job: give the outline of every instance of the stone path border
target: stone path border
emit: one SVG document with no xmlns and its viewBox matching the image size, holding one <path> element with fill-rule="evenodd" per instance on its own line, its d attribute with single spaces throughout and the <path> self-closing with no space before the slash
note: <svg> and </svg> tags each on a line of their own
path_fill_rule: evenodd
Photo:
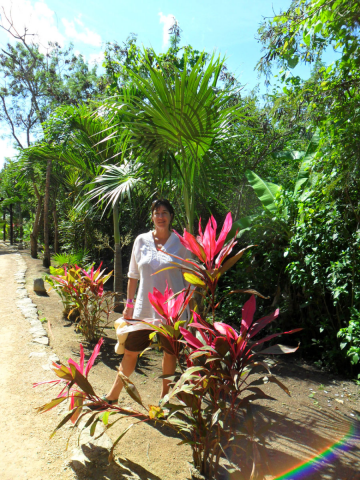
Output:
<svg viewBox="0 0 360 480">
<path fill-rule="evenodd" d="M 33 344 L 39 346 L 43 346 L 42 350 L 29 353 L 29 358 L 44 357 L 45 363 L 41 366 L 45 370 L 51 370 L 52 362 L 58 362 L 60 361 L 57 355 L 48 351 L 49 343 L 49 337 L 38 316 L 37 307 L 30 298 L 25 285 L 26 281 L 25 278 L 27 267 L 26 263 L 20 253 L 14 253 L 18 267 L 17 271 L 14 275 L 16 283 L 19 285 L 16 291 L 16 305 L 23 315 L 30 326 L 29 331 L 31 335 Z M 85 454 L 83 450 L 83 446 L 95 449 L 97 447 L 110 451 L 113 444 L 109 436 L 104 431 L 105 427 L 100 423 L 97 424 L 96 433 L 95 437 L 90 436 L 90 427 L 84 428 L 86 419 L 78 426 L 81 431 L 80 442 L 80 446 L 73 450 L 72 461 L 84 464 L 91 461 Z"/>
</svg>

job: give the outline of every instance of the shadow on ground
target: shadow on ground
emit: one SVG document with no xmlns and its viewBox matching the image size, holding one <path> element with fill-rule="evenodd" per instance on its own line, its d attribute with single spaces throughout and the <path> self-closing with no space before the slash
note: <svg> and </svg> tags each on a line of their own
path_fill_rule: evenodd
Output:
<svg viewBox="0 0 360 480">
<path fill-rule="evenodd" d="M 279 477 L 289 480 L 300 478 L 308 480 L 360 480 L 360 421 L 336 412 L 327 413 L 308 406 L 303 405 L 292 418 L 286 415 L 276 413 L 270 409 L 259 406 L 253 406 L 254 415 L 256 419 L 255 426 L 255 433 L 266 429 L 267 425 L 272 424 L 266 435 L 267 446 L 266 450 L 260 449 L 260 463 L 264 470 L 264 473 L 275 479 Z M 251 465 L 246 465 L 246 443 L 239 442 L 238 447 L 242 454 L 235 456 L 231 459 L 234 463 L 242 465 L 242 472 L 236 472 L 231 475 L 223 476 L 223 480 L 246 480 L 250 477 Z M 231 452 L 227 453 L 231 458 Z"/>
<path fill-rule="evenodd" d="M 95 447 L 91 445 L 84 445 L 82 448 L 83 457 L 79 453 L 79 460 L 72 460 L 69 465 L 75 472 L 79 480 L 118 480 L 122 479 L 131 480 L 162 480 L 162 479 L 143 467 L 127 459 L 120 458 L 113 462 L 109 463 L 108 460 L 108 450 L 101 447 Z M 84 461 L 86 456 L 89 461 Z"/>
</svg>

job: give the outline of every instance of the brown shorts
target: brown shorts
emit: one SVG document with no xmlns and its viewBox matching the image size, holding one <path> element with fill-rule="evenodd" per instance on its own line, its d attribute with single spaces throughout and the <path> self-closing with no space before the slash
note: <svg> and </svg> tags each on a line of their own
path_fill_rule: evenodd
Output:
<svg viewBox="0 0 360 480">
<path fill-rule="evenodd" d="M 135 332 L 130 332 L 125 342 L 125 349 L 134 352 L 140 352 L 150 346 L 151 342 L 149 336 L 154 330 L 140 330 Z M 169 342 L 165 336 L 158 334 L 159 339 L 161 346 L 168 354 L 173 355 L 173 353 Z"/>
</svg>

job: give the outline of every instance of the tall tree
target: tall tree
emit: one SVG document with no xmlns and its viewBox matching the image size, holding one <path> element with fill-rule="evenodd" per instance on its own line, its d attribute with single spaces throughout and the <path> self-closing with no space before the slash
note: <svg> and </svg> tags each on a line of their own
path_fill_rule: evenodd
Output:
<svg viewBox="0 0 360 480">
<path fill-rule="evenodd" d="M 195 194 L 204 184 L 201 179 L 206 177 L 206 171 L 212 167 L 210 150 L 218 144 L 229 140 L 231 123 L 242 121 L 243 109 L 239 102 L 231 102 L 235 93 L 226 87 L 221 88 L 218 82 L 224 64 L 223 60 L 212 57 L 206 66 L 202 55 L 192 66 L 188 64 L 186 54 L 182 70 L 173 64 L 170 69 L 159 60 L 156 67 L 152 67 L 153 61 L 145 50 L 142 64 L 147 70 L 147 76 L 138 74 L 129 68 L 127 72 L 132 81 L 132 85 L 125 88 L 117 101 L 109 100 L 108 107 L 122 120 L 118 127 L 121 134 L 125 131 L 131 134 L 133 144 L 141 147 L 147 156 L 148 162 L 163 165 L 170 164 L 177 173 L 186 214 L 186 226 L 189 231 L 193 229 L 195 210 Z M 113 132 L 114 137 L 120 132 Z"/>
<path fill-rule="evenodd" d="M 81 56 L 74 55 L 72 46 L 64 50 L 56 43 L 49 43 L 45 53 L 42 53 L 34 35 L 30 34 L 27 29 L 20 33 L 3 7 L 0 27 L 13 37 L 15 44 L 8 43 L 6 47 L 0 50 L 0 121 L 7 126 L 8 136 L 13 139 L 16 147 L 20 149 L 27 147 L 42 134 L 42 125 L 48 117 L 53 108 L 61 104 L 76 104 L 80 101 L 86 101 L 104 91 L 105 85 L 97 78 L 96 67 L 90 69 Z M 44 266 L 50 265 L 50 258 L 48 228 L 50 188 L 51 162 L 47 160 L 45 196 L 41 201 L 44 205 L 45 212 L 44 219 L 44 237 L 45 245 Z M 37 252 L 33 248 L 31 253 L 37 256 Z M 33 235 L 39 230 L 35 227 Z"/>
</svg>

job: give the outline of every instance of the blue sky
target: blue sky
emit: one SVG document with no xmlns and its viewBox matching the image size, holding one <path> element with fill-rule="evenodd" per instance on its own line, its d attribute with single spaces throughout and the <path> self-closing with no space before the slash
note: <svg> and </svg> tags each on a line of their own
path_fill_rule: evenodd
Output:
<svg viewBox="0 0 360 480">
<path fill-rule="evenodd" d="M 73 42 L 75 51 L 83 54 L 87 61 L 100 64 L 105 43 L 116 40 L 122 43 L 131 32 L 138 34 L 138 43 L 151 46 L 158 52 L 167 48 L 167 31 L 175 16 L 183 31 L 182 38 L 184 44 L 190 44 L 196 49 L 211 52 L 215 50 L 226 56 L 229 69 L 236 74 L 241 83 L 246 85 L 250 89 L 260 82 L 262 92 L 264 79 L 259 80 L 254 68 L 261 55 L 261 46 L 256 40 L 257 28 L 263 19 L 288 8 L 291 2 L 287 0 L 216 0 L 107 0 L 102 2 L 97 0 L 1 0 L 0 4 L 8 15 L 11 10 L 15 25 L 21 32 L 25 24 L 31 32 L 37 33 L 41 44 L 46 45 L 48 40 L 55 40 L 64 45 Z M 14 152 L 11 141 L 0 139 L 0 168 L 5 156 L 11 156 Z M 2 30 L 0 34 L 0 47 L 10 40 L 7 33 Z M 303 77 L 308 76 L 309 70 L 304 67 L 297 67 L 296 72 Z"/>
</svg>

